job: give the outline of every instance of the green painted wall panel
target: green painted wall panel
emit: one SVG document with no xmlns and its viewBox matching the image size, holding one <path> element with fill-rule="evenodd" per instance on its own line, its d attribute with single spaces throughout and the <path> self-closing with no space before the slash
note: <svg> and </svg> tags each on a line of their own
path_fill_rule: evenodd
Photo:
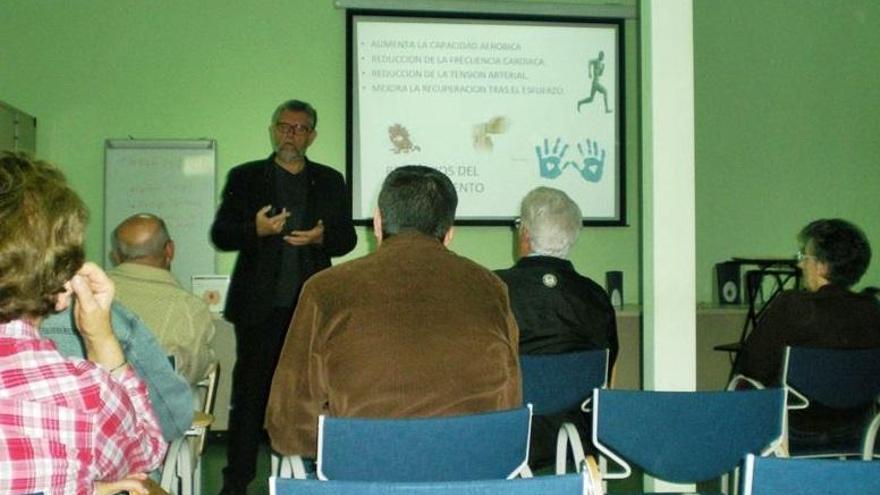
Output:
<svg viewBox="0 0 880 495">
<path fill-rule="evenodd" d="M 734 2 L 715 0 L 694 0 L 698 300 L 713 300 L 712 265 L 733 256 L 790 256 L 797 249 L 796 232 L 812 218 L 844 217 L 862 226 L 876 248 L 880 249 L 880 218 L 876 215 L 880 178 L 880 141 L 876 137 L 880 124 L 880 87 L 876 84 L 880 66 L 880 3 L 869 0 L 840 2 L 791 0 L 741 0 Z M 874 263 L 862 283 L 880 285 L 880 263 Z"/>
<path fill-rule="evenodd" d="M 229 168 L 244 161 L 268 155 L 268 118 L 276 103 L 293 96 L 311 101 L 319 111 L 319 136 L 309 156 L 343 170 L 344 164 L 345 112 L 345 11 L 334 8 L 331 1 L 300 0 L 245 2 L 226 0 L 212 2 L 103 0 L 60 2 L 45 0 L 4 0 L 0 5 L 0 97 L 39 117 L 38 155 L 60 164 L 93 212 L 88 235 L 88 257 L 100 258 L 103 199 L 103 141 L 107 138 L 189 138 L 208 137 L 218 139 L 218 175 L 221 187 Z M 638 298 L 637 232 L 635 227 L 588 230 L 571 256 L 578 268 L 603 283 L 605 270 L 622 269 L 625 273 L 625 300 L 633 302 Z M 460 228 L 452 249 L 493 269 L 513 264 L 512 231 L 503 227 L 483 228 Z M 635 193 L 637 153 L 635 106 L 629 106 L 629 155 L 632 160 L 627 181 L 629 222 L 638 219 Z M 348 258 L 366 253 L 373 245 L 366 230 L 359 228 L 360 244 Z M 220 272 L 230 271 L 234 255 L 220 256 Z M 635 81 L 632 77 L 627 90 L 635 94 Z"/>
<path fill-rule="evenodd" d="M 268 115 L 276 103 L 292 95 L 313 101 L 320 113 L 319 137 L 311 151 L 313 158 L 343 169 L 345 156 L 344 12 L 333 7 L 331 1 L 299 0 L 244 2 L 221 0 L 215 2 L 103 0 L 3 0 L 0 4 L 0 98 L 38 118 L 37 154 L 60 164 L 93 212 L 88 238 L 89 258 L 100 258 L 103 178 L 103 139 L 130 136 L 141 138 L 217 138 L 220 183 L 233 165 L 268 154 Z M 697 229 L 697 299 L 714 300 L 712 265 L 731 256 L 788 255 L 796 249 L 795 232 L 812 217 L 841 216 L 861 224 L 875 245 L 880 247 L 880 218 L 873 211 L 880 185 L 880 141 L 875 137 L 880 126 L 880 87 L 876 83 L 880 67 L 880 2 L 865 0 L 834 2 L 811 0 L 694 0 Z M 602 282 L 605 270 L 624 269 L 626 302 L 636 302 L 639 295 L 638 88 L 635 76 L 627 81 L 628 147 L 627 208 L 630 227 L 587 229 L 571 257 L 578 269 Z M 494 269 L 513 263 L 510 229 L 461 227 L 452 248 Z M 629 75 L 636 74 L 636 23 L 630 20 L 627 51 Z M 359 229 L 360 243 L 350 257 L 365 254 L 371 247 L 366 229 Z M 880 270 L 875 263 L 864 282 L 880 285 Z M 229 271 L 233 256 L 220 256 L 220 271 Z"/>
</svg>

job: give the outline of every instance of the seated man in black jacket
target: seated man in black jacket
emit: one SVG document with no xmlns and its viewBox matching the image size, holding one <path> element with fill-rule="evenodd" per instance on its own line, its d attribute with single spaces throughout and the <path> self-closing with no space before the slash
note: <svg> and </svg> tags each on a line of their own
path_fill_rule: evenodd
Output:
<svg viewBox="0 0 880 495">
<path fill-rule="evenodd" d="M 520 258 L 512 268 L 495 272 L 507 283 L 512 309 L 520 329 L 520 354 L 549 354 L 606 348 L 610 351 L 609 370 L 613 370 L 618 350 L 618 340 L 614 310 L 604 289 L 594 281 L 577 273 L 568 258 L 571 247 L 575 244 L 582 226 L 582 217 L 579 206 L 562 191 L 546 187 L 538 187 L 525 196 L 521 205 L 521 220 L 518 229 L 518 253 Z M 581 411 L 577 410 L 563 415 L 537 418 L 533 425 L 530 464 L 534 469 L 552 462 L 555 457 L 556 434 L 562 421 L 573 422 L 578 428 L 585 447 L 591 445 L 588 420 Z"/>
</svg>

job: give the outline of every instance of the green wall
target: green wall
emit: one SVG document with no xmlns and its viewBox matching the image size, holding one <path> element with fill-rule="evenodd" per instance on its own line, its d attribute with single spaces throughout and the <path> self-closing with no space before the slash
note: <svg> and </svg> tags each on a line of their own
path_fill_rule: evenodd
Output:
<svg viewBox="0 0 880 495">
<path fill-rule="evenodd" d="M 824 0 L 694 0 L 697 259 L 697 300 L 710 300 L 713 296 L 712 265 L 733 256 L 790 256 L 797 250 L 796 232 L 813 218 L 844 217 L 863 227 L 875 249 L 875 260 L 861 285 L 880 285 L 880 217 L 877 213 L 880 194 L 880 86 L 877 81 L 880 68 L 880 3 L 875 0 L 828 1 Z"/>
<path fill-rule="evenodd" d="M 319 137 L 309 154 L 316 160 L 344 168 L 345 98 L 344 75 L 344 11 L 333 7 L 331 1 L 297 0 L 246 2 L 219 0 L 214 2 L 106 0 L 0 0 L 0 99 L 38 117 L 37 154 L 60 165 L 93 211 L 87 246 L 90 259 L 100 259 L 102 238 L 103 142 L 105 138 L 215 138 L 218 142 L 218 192 L 231 166 L 268 154 L 268 115 L 277 103 L 292 96 L 311 101 L 320 111 Z M 880 141 L 874 136 L 880 127 L 880 91 L 875 82 L 880 71 L 880 2 L 861 0 L 838 2 L 794 0 L 694 0 L 697 223 L 697 300 L 714 299 L 712 265 L 731 256 L 782 256 L 795 251 L 794 233 L 811 218 L 841 215 L 862 225 L 875 245 L 880 247 L 880 222 L 872 203 L 880 186 Z M 638 302 L 639 265 L 637 64 L 635 22 L 627 22 L 628 124 L 627 210 L 630 227 L 587 229 L 571 257 L 579 270 L 603 283 L 605 270 L 622 269 L 625 274 L 625 301 Z M 451 248 L 493 269 L 512 264 L 512 232 L 505 227 L 461 227 Z M 359 228 L 360 243 L 349 258 L 369 251 L 368 232 Z M 875 262 L 866 280 L 880 285 L 880 270 Z M 220 256 L 220 272 L 230 271 L 233 255 Z"/>
<path fill-rule="evenodd" d="M 319 137 L 309 153 L 316 160 L 344 169 L 345 106 L 345 37 L 344 10 L 333 8 L 331 1 L 297 0 L 248 2 L 136 1 L 98 0 L 61 2 L 42 0 L 3 0 L 0 4 L 0 98 L 38 117 L 38 155 L 60 165 L 93 211 L 87 244 L 89 258 L 100 259 L 102 234 L 103 146 L 104 138 L 188 138 L 209 137 L 218 140 L 218 193 L 229 167 L 269 154 L 268 116 L 279 102 L 294 96 L 312 102 L 320 113 Z M 633 227 L 587 230 L 571 256 L 579 269 L 603 282 L 605 270 L 622 269 L 625 273 L 625 300 L 637 300 L 637 229 Z M 512 230 L 505 227 L 460 227 L 451 248 L 493 269 L 513 264 Z M 637 218 L 635 164 L 628 178 L 630 222 Z M 359 245 L 349 257 L 364 255 L 372 244 L 366 229 L 359 229 Z M 229 272 L 235 255 L 220 255 L 220 272 Z M 629 154 L 637 164 L 637 139 L 632 136 Z M 635 108 L 629 108 L 631 133 L 636 130 Z M 636 89 L 634 76 L 629 83 L 630 92 Z"/>
</svg>

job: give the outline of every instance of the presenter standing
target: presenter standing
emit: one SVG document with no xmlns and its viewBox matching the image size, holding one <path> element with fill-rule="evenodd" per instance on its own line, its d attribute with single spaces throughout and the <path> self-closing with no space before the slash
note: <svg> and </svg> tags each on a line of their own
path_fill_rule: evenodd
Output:
<svg viewBox="0 0 880 495">
<path fill-rule="evenodd" d="M 263 421 L 271 380 L 302 285 L 314 273 L 330 266 L 330 257 L 343 255 L 354 249 L 356 238 L 351 216 L 351 206 L 342 175 L 330 167 L 313 162 L 306 157 L 306 151 L 316 137 L 317 112 L 310 104 L 297 100 L 290 100 L 279 105 L 273 114 L 269 129 L 274 151 L 268 158 L 243 164 L 230 169 L 211 231 L 212 241 L 219 250 L 239 252 L 230 283 L 224 317 L 234 324 L 237 348 L 233 379 L 227 455 L 222 495 L 245 494 L 247 486 L 255 476 L 258 447 L 263 434 Z"/>
</svg>

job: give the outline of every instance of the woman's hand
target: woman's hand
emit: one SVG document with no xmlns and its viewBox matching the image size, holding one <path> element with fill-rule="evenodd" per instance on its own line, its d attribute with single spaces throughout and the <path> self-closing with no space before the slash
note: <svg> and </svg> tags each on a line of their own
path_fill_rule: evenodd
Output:
<svg viewBox="0 0 880 495">
<path fill-rule="evenodd" d="M 74 309 L 74 316 L 77 327 L 84 338 L 99 339 L 114 335 L 110 323 L 110 308 L 115 292 L 114 285 L 107 275 L 95 264 L 91 262 L 86 262 L 69 282 L 76 297 L 76 303 Z"/>
<path fill-rule="evenodd" d="M 130 475 L 123 479 L 115 481 L 96 481 L 94 484 L 94 495 L 113 495 L 121 492 L 125 492 L 135 495 L 151 495 L 165 492 L 152 481 L 148 477 L 146 473 L 136 473 Z"/>
<path fill-rule="evenodd" d="M 125 362 L 121 347 L 113 332 L 110 320 L 110 311 L 115 291 L 113 283 L 100 267 L 93 263 L 87 261 L 71 280 L 70 285 L 76 298 L 73 312 L 76 325 L 83 338 L 88 359 L 100 365 L 106 369 L 115 369 Z"/>
</svg>

